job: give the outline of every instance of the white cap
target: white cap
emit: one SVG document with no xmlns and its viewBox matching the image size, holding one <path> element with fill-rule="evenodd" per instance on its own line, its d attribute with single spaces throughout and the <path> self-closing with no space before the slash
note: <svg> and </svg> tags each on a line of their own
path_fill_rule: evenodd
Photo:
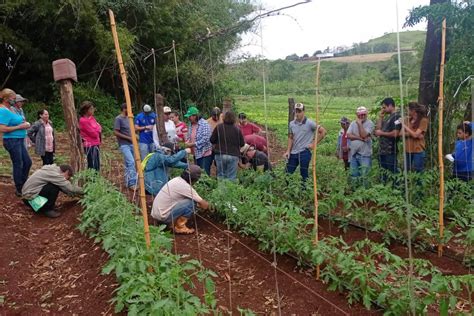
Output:
<svg viewBox="0 0 474 316">
<path fill-rule="evenodd" d="M 363 106 L 361 106 L 357 108 L 356 113 L 359 114 L 367 114 L 368 112 L 367 108 Z"/>
<path fill-rule="evenodd" d="M 151 112 L 152 110 L 151 106 L 147 104 L 146 103 L 143 107 L 143 111 L 147 113 Z"/>
<path fill-rule="evenodd" d="M 301 110 L 304 111 L 304 104 L 302 103 L 296 103 L 295 105 L 295 109 Z"/>
<path fill-rule="evenodd" d="M 163 113 L 167 114 L 165 113 L 171 113 L 172 111 L 170 107 L 166 106 L 164 106 L 163 109 Z"/>
</svg>

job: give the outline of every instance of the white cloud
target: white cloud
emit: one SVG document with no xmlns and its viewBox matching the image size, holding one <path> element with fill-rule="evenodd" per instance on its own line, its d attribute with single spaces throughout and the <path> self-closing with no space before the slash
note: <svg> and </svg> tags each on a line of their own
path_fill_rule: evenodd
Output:
<svg viewBox="0 0 474 316">
<path fill-rule="evenodd" d="M 396 14 L 396 0 L 313 0 L 312 2 L 282 11 L 279 15 L 262 19 L 263 55 L 270 59 L 284 58 L 288 55 L 295 53 L 300 56 L 306 53 L 312 55 L 316 50 L 343 45 L 350 46 L 354 43 L 364 42 L 372 38 L 378 37 L 388 32 L 393 32 L 397 31 Z M 247 53 L 254 56 L 261 54 L 260 27 L 255 34 L 248 33 L 242 36 L 241 48 L 235 53 L 240 54 Z M 399 27 L 402 32 L 402 26 L 411 8 L 421 5 L 428 5 L 430 0 L 398 0 L 399 12 Z M 275 9 L 296 3 L 302 0 L 264 0 L 256 5 L 263 7 L 265 11 Z M 426 28 L 426 24 L 421 24 L 409 30 Z"/>
</svg>

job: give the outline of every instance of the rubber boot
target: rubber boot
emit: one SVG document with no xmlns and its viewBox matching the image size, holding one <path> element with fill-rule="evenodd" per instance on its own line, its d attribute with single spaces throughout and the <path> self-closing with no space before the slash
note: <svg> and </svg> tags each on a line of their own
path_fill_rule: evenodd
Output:
<svg viewBox="0 0 474 316">
<path fill-rule="evenodd" d="M 186 226 L 186 224 L 188 220 L 186 217 L 182 217 L 182 216 L 177 219 L 176 219 L 174 227 L 174 232 L 178 234 L 190 234 L 194 233 L 194 229 L 191 229 Z"/>
</svg>

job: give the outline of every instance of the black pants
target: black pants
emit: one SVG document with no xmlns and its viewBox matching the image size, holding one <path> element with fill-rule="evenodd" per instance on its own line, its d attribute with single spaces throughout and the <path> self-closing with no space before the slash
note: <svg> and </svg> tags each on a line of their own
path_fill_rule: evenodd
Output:
<svg viewBox="0 0 474 316">
<path fill-rule="evenodd" d="M 43 165 L 50 165 L 54 163 L 54 153 L 52 152 L 45 152 L 45 155 L 41 156 L 43 163 Z"/>
<path fill-rule="evenodd" d="M 54 208 L 58 195 L 60 191 L 60 188 L 53 184 L 49 183 L 45 185 L 44 185 L 38 195 L 48 199 L 48 201 L 37 211 L 40 212 L 44 212 L 54 210 Z M 29 203 L 25 200 L 24 199 L 25 204 L 26 204 L 31 207 Z"/>
<path fill-rule="evenodd" d="M 88 168 L 91 169 L 95 169 L 96 171 L 100 171 L 100 150 L 98 144 L 97 146 L 85 147 L 84 148 L 84 152 L 85 152 L 87 156 L 87 160 Z"/>
</svg>

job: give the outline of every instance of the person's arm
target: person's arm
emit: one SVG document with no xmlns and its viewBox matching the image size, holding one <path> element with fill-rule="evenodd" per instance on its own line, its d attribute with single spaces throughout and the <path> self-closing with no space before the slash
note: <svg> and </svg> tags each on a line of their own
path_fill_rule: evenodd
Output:
<svg viewBox="0 0 474 316">
<path fill-rule="evenodd" d="M 361 120 L 359 119 L 357 119 L 356 122 L 359 132 L 359 134 L 362 140 L 365 140 L 370 134 L 363 126 L 363 124 Z"/>
<path fill-rule="evenodd" d="M 36 140 L 36 136 L 40 126 L 41 122 L 37 121 L 28 129 L 27 134 L 28 137 L 32 144 L 35 144 Z"/>
<path fill-rule="evenodd" d="M 164 163 L 166 166 L 180 168 L 186 168 L 188 164 L 186 163 L 179 164 L 184 157 L 186 157 L 186 153 L 187 154 L 185 150 L 180 150 L 175 154 L 170 156 L 166 156 L 164 159 Z"/>
<path fill-rule="evenodd" d="M 14 126 L 9 126 L 2 124 L 0 124 L 0 132 L 3 133 L 7 133 L 12 132 L 17 130 L 26 129 L 30 128 L 30 123 L 26 122 L 22 122 L 24 123 Z"/>
<path fill-rule="evenodd" d="M 218 139 L 218 128 L 220 127 L 216 127 L 213 131 L 211 137 L 210 136 L 210 141 L 212 144 L 216 144 Z"/>
<path fill-rule="evenodd" d="M 403 125 L 404 131 L 411 137 L 417 139 L 423 139 L 424 137 L 424 132 L 423 130 L 419 128 L 415 130 L 414 130 L 410 128 L 406 125 Z"/>
<path fill-rule="evenodd" d="M 288 159 L 290 155 L 291 150 L 293 145 L 293 134 L 290 132 L 288 136 L 287 149 L 287 151 L 283 154 L 284 158 Z"/>
<path fill-rule="evenodd" d="M 384 113 L 382 109 L 379 113 L 379 116 L 376 122 L 376 125 L 375 130 L 378 131 L 382 129 L 382 125 L 384 117 Z"/>
<path fill-rule="evenodd" d="M 209 207 L 209 202 L 204 199 L 201 200 L 201 201 L 196 204 L 200 207 L 198 208 L 200 208 L 204 210 L 207 210 Z"/>
<path fill-rule="evenodd" d="M 115 136 L 129 141 L 132 142 L 132 138 L 131 137 L 124 134 L 119 131 L 120 130 L 115 129 L 114 132 L 114 134 Z"/>
<path fill-rule="evenodd" d="M 49 182 L 59 187 L 62 192 L 68 195 L 80 195 L 84 194 L 84 193 L 81 187 L 73 185 L 70 181 L 66 180 L 62 174 L 53 175 L 49 178 Z"/>
</svg>

